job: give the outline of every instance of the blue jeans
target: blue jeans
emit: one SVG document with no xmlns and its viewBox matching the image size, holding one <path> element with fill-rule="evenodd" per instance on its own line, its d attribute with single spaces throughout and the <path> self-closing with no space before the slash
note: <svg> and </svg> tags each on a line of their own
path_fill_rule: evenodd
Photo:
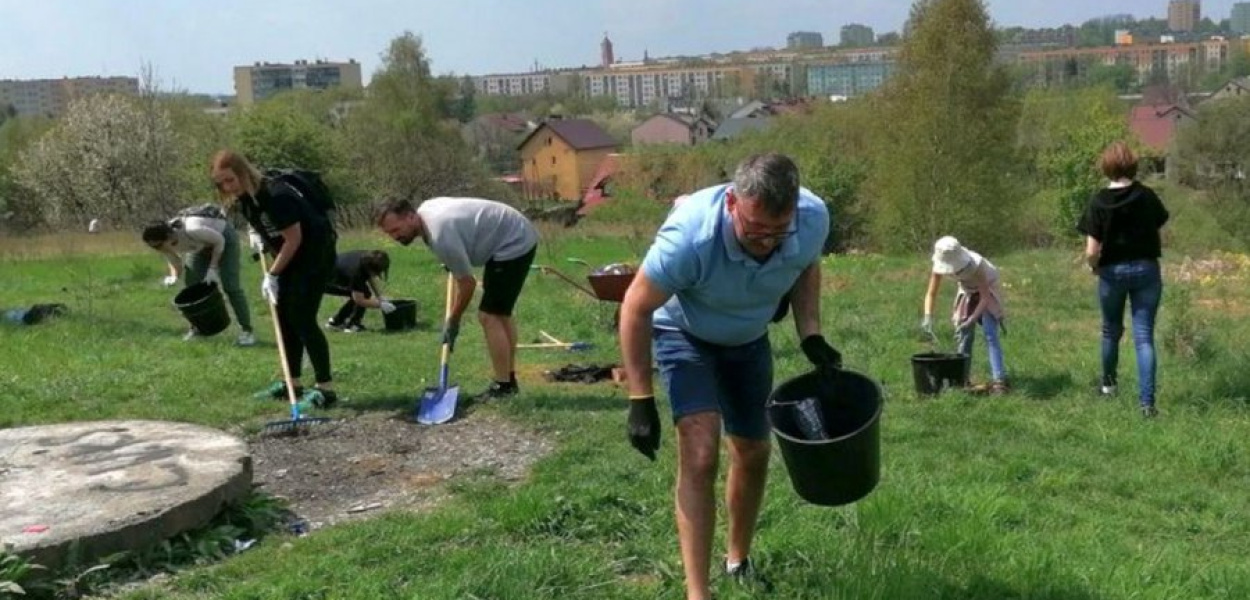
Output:
<svg viewBox="0 0 1250 600">
<path fill-rule="evenodd" d="M 1007 376 L 1003 356 L 999 334 L 998 321 L 994 316 L 987 312 L 982 314 L 979 322 L 985 334 L 991 370 L 992 381 L 1005 381 Z M 971 326 L 964 330 L 957 330 L 956 339 L 958 352 L 970 356 L 973 348 L 975 337 L 975 326 Z"/>
<path fill-rule="evenodd" d="M 1153 405 L 1155 400 L 1156 378 L 1156 361 L 1153 334 L 1162 292 L 1161 271 L 1157 260 L 1137 260 L 1100 267 L 1098 290 L 1102 316 L 1101 360 L 1104 384 L 1115 383 L 1119 357 L 1119 344 L 1124 332 L 1123 320 L 1126 299 L 1131 302 L 1132 330 L 1137 360 L 1140 401 L 1142 405 Z"/>
<path fill-rule="evenodd" d="M 772 390 L 773 368 L 771 348 L 767 334 L 747 344 L 736 346 L 722 346 L 701 340 L 681 331 L 661 329 L 653 329 L 654 356 L 667 389 L 675 422 L 688 415 L 704 412 L 717 412 L 722 415 L 724 431 L 732 436 L 755 440 L 767 440 L 770 431 L 765 404 Z"/>
</svg>

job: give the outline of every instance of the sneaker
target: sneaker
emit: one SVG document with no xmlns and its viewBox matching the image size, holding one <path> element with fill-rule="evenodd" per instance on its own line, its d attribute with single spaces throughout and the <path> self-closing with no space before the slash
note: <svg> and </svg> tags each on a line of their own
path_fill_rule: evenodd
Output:
<svg viewBox="0 0 1250 600">
<path fill-rule="evenodd" d="M 988 393 L 992 395 L 1005 395 L 1010 393 L 1010 385 L 1004 380 L 997 380 L 990 383 L 988 387 Z"/>
<path fill-rule="evenodd" d="M 187 342 L 194 341 L 200 339 L 201 337 L 196 330 L 192 329 L 183 335 L 182 341 Z"/>
<path fill-rule="evenodd" d="M 738 584 L 744 586 L 757 588 L 759 591 L 767 593 L 773 591 L 773 583 L 762 575 L 754 568 L 750 558 L 746 558 L 740 563 L 731 567 L 727 562 L 725 569 L 725 575 L 731 578 Z"/>
<path fill-rule="evenodd" d="M 513 382 L 501 382 L 493 381 L 485 391 L 474 397 L 479 400 L 486 400 L 504 398 L 509 396 L 513 396 L 519 393 L 519 386 Z"/>
<path fill-rule="evenodd" d="M 254 346 L 256 343 L 256 339 L 253 332 L 247 331 L 242 331 L 238 336 L 235 342 L 237 346 L 246 347 Z"/>
<path fill-rule="evenodd" d="M 317 396 L 313 398 L 313 403 L 317 408 L 324 409 L 328 409 L 335 405 L 338 401 L 337 393 L 333 390 L 314 388 L 317 393 Z"/>
<path fill-rule="evenodd" d="M 287 391 L 286 384 L 282 381 L 276 381 L 265 389 L 253 395 L 255 399 L 270 399 L 287 400 Z M 304 395 L 304 388 L 297 386 L 295 390 L 297 397 Z"/>
<path fill-rule="evenodd" d="M 315 388 L 305 389 L 297 401 L 298 410 L 302 413 L 308 412 L 316 408 L 320 408 L 325 401 L 322 391 Z"/>
<path fill-rule="evenodd" d="M 332 318 L 326 321 L 325 327 L 326 329 L 340 331 L 343 329 L 343 325 L 337 322 Z"/>
<path fill-rule="evenodd" d="M 1111 397 L 1116 395 L 1117 391 L 1117 385 L 1115 379 L 1112 377 L 1106 377 L 1104 376 L 1098 390 L 1099 395 L 1103 397 Z"/>
<path fill-rule="evenodd" d="M 1156 408 L 1153 404 L 1142 404 L 1140 407 L 1141 414 L 1143 418 L 1149 419 L 1154 418 L 1158 416 L 1158 412 Z"/>
<path fill-rule="evenodd" d="M 342 328 L 341 331 L 347 333 L 355 333 L 362 332 L 366 331 L 366 327 L 362 324 L 356 323 L 358 324 L 352 324 Z"/>
<path fill-rule="evenodd" d="M 991 389 L 991 384 L 976 384 L 968 383 L 963 389 L 964 392 L 972 395 L 983 395 L 989 393 Z"/>
</svg>

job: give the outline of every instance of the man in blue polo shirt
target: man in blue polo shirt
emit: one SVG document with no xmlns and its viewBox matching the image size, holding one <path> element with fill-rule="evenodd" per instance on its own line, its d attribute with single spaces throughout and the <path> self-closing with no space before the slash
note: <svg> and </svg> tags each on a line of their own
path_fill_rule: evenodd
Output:
<svg viewBox="0 0 1250 600">
<path fill-rule="evenodd" d="M 820 255 L 830 227 L 825 202 L 799 185 L 798 169 L 790 158 L 775 153 L 748 157 L 738 166 L 732 183 L 705 189 L 680 199 L 664 223 L 625 297 L 621 310 L 620 335 L 630 401 L 628 428 L 630 443 L 652 461 L 659 446 L 660 426 L 651 379 L 652 349 L 667 390 L 677 431 L 679 468 L 676 495 L 676 516 L 689 600 L 709 599 L 709 567 L 716 511 L 714 494 L 722 427 L 727 438 L 730 463 L 726 493 L 729 520 L 726 572 L 736 578 L 754 578 L 748 556 L 766 482 L 770 445 L 765 403 L 772 389 L 773 367 L 767 328 L 787 293 L 804 354 L 821 372 L 834 373 L 841 367 L 841 356 L 819 333 Z"/>
</svg>

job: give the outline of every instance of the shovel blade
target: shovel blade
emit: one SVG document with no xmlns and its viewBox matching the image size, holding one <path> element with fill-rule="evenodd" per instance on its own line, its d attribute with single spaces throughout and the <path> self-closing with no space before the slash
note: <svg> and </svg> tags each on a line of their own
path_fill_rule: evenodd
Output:
<svg viewBox="0 0 1250 600">
<path fill-rule="evenodd" d="M 458 400 L 459 390 L 458 386 L 450 386 L 445 389 L 432 388 L 426 390 L 421 399 L 417 414 L 418 423 L 429 425 L 443 424 L 451 420 L 454 416 Z"/>
</svg>

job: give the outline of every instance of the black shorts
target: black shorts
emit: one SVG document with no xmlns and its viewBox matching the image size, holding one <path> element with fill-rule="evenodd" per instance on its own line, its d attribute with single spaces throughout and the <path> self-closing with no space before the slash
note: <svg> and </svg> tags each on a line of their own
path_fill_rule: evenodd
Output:
<svg viewBox="0 0 1250 600">
<path fill-rule="evenodd" d="M 485 264 L 483 280 L 483 293 L 479 308 L 482 313 L 503 316 L 511 316 L 536 253 L 537 243 L 533 248 L 523 255 L 514 259 L 503 261 L 490 260 Z"/>
</svg>

